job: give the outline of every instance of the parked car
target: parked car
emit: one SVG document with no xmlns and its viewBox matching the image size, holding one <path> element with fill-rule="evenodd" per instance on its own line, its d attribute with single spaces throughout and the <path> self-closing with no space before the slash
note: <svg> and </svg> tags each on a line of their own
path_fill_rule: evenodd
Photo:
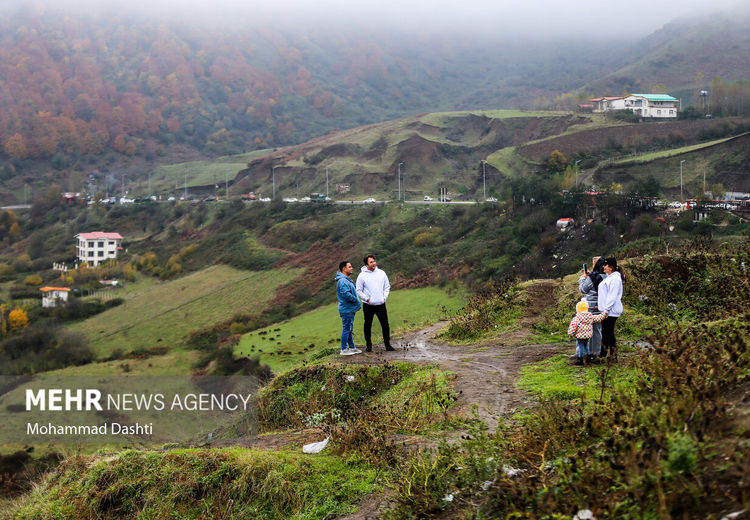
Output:
<svg viewBox="0 0 750 520">
<path fill-rule="evenodd" d="M 312 199 L 308 196 L 307 196 L 300 198 L 300 202 L 310 202 L 311 200 Z"/>
<path fill-rule="evenodd" d="M 667 206 L 670 208 L 675 209 L 679 209 L 683 207 L 683 205 L 682 203 L 677 201 L 673 201 Z"/>
<path fill-rule="evenodd" d="M 372 198 L 368 198 L 363 201 L 365 203 L 376 203 L 376 199 Z"/>
<path fill-rule="evenodd" d="M 435 200 L 431 197 L 427 195 L 425 195 L 423 200 L 426 201 L 432 201 Z"/>
<path fill-rule="evenodd" d="M 271 198 L 267 197 L 264 197 L 257 199 L 261 202 L 270 202 L 271 200 Z"/>
<path fill-rule="evenodd" d="M 298 200 L 296 198 L 292 197 L 288 197 L 286 198 L 282 198 L 283 202 L 298 202 Z"/>
<path fill-rule="evenodd" d="M 485 202 L 488 202 L 493 203 L 498 201 L 498 199 L 494 197 L 490 197 L 486 199 Z"/>
</svg>

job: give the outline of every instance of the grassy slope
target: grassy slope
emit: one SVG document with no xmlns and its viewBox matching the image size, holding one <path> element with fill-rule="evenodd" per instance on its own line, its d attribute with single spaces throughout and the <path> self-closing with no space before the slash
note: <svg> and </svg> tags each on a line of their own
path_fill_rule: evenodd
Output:
<svg viewBox="0 0 750 520">
<path fill-rule="evenodd" d="M 312 192 L 325 191 L 325 170 L 328 165 L 330 194 L 335 198 L 335 186 L 339 183 L 350 183 L 355 193 L 364 193 L 379 200 L 395 198 L 398 190 L 397 163 L 405 160 L 402 170 L 402 189 L 408 199 L 420 199 L 426 194 L 437 196 L 439 187 L 447 187 L 451 195 L 465 194 L 469 196 L 475 195 L 476 186 L 481 186 L 481 177 L 478 173 L 478 160 L 464 165 L 465 158 L 448 157 L 441 153 L 439 158 L 410 160 L 400 148 L 406 140 L 417 136 L 430 143 L 452 147 L 476 148 L 486 136 L 472 130 L 464 133 L 461 125 L 456 126 L 456 120 L 471 115 L 497 119 L 551 117 L 566 116 L 567 112 L 540 112 L 509 110 L 479 110 L 475 111 L 433 113 L 399 119 L 333 133 L 277 154 L 285 167 L 309 168 L 305 173 L 293 179 L 287 176 L 283 168 L 276 170 L 276 190 L 284 192 L 284 196 L 303 196 Z M 305 162 L 326 148 L 339 144 L 358 145 L 363 153 L 352 155 L 332 155 L 312 167 Z M 382 155 L 369 155 L 365 154 L 380 137 L 385 137 L 389 144 Z M 256 192 L 271 193 L 271 175 L 267 177 L 255 180 L 254 188 Z M 367 175 L 372 177 L 368 180 L 360 180 Z M 346 200 L 350 196 L 344 195 L 342 199 Z M 358 195 L 352 198 L 364 198 Z"/>
<path fill-rule="evenodd" d="M 113 456 L 73 457 L 16 505 L 12 513 L 14 518 L 50 518 L 71 519 L 87 517 L 170 518 L 208 518 L 309 519 L 350 512 L 355 509 L 353 502 L 375 489 L 376 470 L 368 464 L 328 455 L 311 456 L 286 452 L 265 452 L 237 448 L 221 450 L 192 449 L 163 452 L 125 451 Z"/>
<path fill-rule="evenodd" d="M 326 349 L 331 349 L 335 355 L 338 351 L 340 338 L 341 324 L 337 309 L 337 304 L 330 304 L 282 323 L 244 335 L 234 352 L 244 355 L 260 354 L 260 359 L 276 372 L 282 372 L 300 364 Z M 464 295 L 455 293 L 450 295 L 443 290 L 435 287 L 408 290 L 392 291 L 388 301 L 389 323 L 394 334 L 417 328 L 445 317 L 444 306 L 449 315 L 458 310 L 464 303 Z M 355 317 L 354 332 L 355 343 L 359 346 L 363 344 L 362 326 L 364 320 L 360 311 Z M 381 329 L 376 319 L 373 328 L 373 342 L 382 341 Z M 290 352 L 290 354 L 278 354 L 281 352 Z"/>
<path fill-rule="evenodd" d="M 192 186 L 207 185 L 215 182 L 223 189 L 227 175 L 230 180 L 236 176 L 237 172 L 245 168 L 249 160 L 270 153 L 269 148 L 243 154 L 222 157 L 212 160 L 196 161 L 160 166 L 155 168 L 151 177 L 151 185 L 154 192 L 170 192 L 174 191 L 179 192 L 187 182 L 188 189 Z"/>
<path fill-rule="evenodd" d="M 731 155 L 740 158 L 745 157 L 746 153 L 734 151 L 733 140 L 738 139 L 745 139 L 747 134 L 718 140 L 700 145 L 684 147 L 638 157 L 603 168 L 596 175 L 596 181 L 605 184 L 615 182 L 623 184 L 636 179 L 645 179 L 652 176 L 658 179 L 667 196 L 679 197 L 680 181 L 680 163 L 683 159 L 683 189 L 686 197 L 695 197 L 703 193 L 703 176 L 706 172 L 706 188 L 710 190 L 713 183 L 724 182 L 726 190 L 743 191 L 746 186 L 734 185 L 737 181 L 737 173 L 733 174 L 735 180 L 727 181 L 726 166 L 719 166 Z"/>
<path fill-rule="evenodd" d="M 611 163 L 615 165 L 638 163 L 676 156 L 698 150 L 715 146 L 737 137 L 738 136 L 733 136 L 703 143 L 650 153 L 645 154 L 635 157 L 617 160 Z"/>
<path fill-rule="evenodd" d="M 239 312 L 258 312 L 273 295 L 276 287 L 295 275 L 297 271 L 292 270 L 256 272 L 240 271 L 227 266 L 216 265 L 173 281 L 161 283 L 147 282 L 141 287 L 124 294 L 125 302 L 121 305 L 70 327 L 74 331 L 85 335 L 98 355 L 104 357 L 119 348 L 126 352 L 139 347 L 151 347 L 156 345 L 172 347 L 180 344 L 188 333 L 225 320 Z"/>
</svg>

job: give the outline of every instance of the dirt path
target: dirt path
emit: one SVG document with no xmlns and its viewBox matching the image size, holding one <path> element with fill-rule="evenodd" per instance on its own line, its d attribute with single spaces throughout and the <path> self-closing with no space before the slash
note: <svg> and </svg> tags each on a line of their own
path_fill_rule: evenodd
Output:
<svg viewBox="0 0 750 520">
<path fill-rule="evenodd" d="M 449 345 L 438 337 L 439 333 L 449 322 L 439 322 L 419 331 L 407 333 L 393 341 L 394 352 L 386 352 L 382 344 L 375 345 L 373 352 L 339 358 L 342 363 L 375 365 L 390 361 L 403 361 L 436 365 L 456 375 L 452 382 L 458 398 L 451 411 L 455 415 L 469 418 L 472 414 L 472 407 L 477 404 L 479 416 L 493 431 L 501 417 L 513 414 L 517 409 L 531 405 L 529 394 L 516 387 L 522 366 L 545 359 L 556 354 L 569 352 L 570 347 L 563 344 L 529 344 L 533 325 L 544 318 L 544 310 L 555 302 L 554 292 L 559 282 L 552 280 L 541 280 L 524 288 L 527 312 L 521 320 L 519 329 L 498 338 L 471 345 Z M 273 434 L 241 440 L 237 439 L 226 441 L 227 445 L 241 445 L 262 449 L 277 449 L 282 447 L 297 446 L 321 440 L 322 431 L 314 429 Z M 369 495 L 358 504 L 359 510 L 351 515 L 335 517 L 341 520 L 366 520 L 379 517 L 388 505 L 390 495 L 386 493 Z M 402 440 L 416 447 L 435 442 L 411 436 Z M 225 444 L 219 441 L 215 446 Z"/>
<path fill-rule="evenodd" d="M 470 418 L 473 403 L 479 406 L 479 417 L 493 429 L 497 423 L 498 417 L 515 412 L 517 408 L 528 405 L 528 395 L 515 386 L 521 366 L 544 359 L 557 353 L 564 352 L 567 347 L 558 344 L 520 345 L 515 341 L 505 341 L 463 346 L 448 345 L 434 337 L 448 323 L 440 322 L 425 329 L 409 334 L 394 342 L 395 352 L 385 352 L 381 344 L 371 352 L 345 358 L 347 362 L 359 364 L 380 364 L 387 361 L 405 361 L 417 363 L 435 363 L 442 369 L 456 374 L 454 389 L 459 395 L 454 408 L 456 414 Z"/>
</svg>

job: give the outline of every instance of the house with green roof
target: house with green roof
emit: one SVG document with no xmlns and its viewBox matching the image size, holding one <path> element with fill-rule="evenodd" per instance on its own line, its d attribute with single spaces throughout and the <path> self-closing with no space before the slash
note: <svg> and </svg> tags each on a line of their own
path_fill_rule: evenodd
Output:
<svg viewBox="0 0 750 520">
<path fill-rule="evenodd" d="M 671 96 L 664 94 L 632 94 L 624 97 L 604 97 L 594 98 L 590 100 L 593 105 L 593 112 L 597 113 L 621 110 L 629 110 L 643 118 L 666 119 L 673 118 L 677 118 L 679 104 L 679 100 Z"/>
<path fill-rule="evenodd" d="M 676 118 L 678 113 L 679 100 L 671 96 L 664 94 L 632 94 L 624 97 L 624 109 L 629 110 L 644 118 L 654 118 L 663 119 Z"/>
</svg>

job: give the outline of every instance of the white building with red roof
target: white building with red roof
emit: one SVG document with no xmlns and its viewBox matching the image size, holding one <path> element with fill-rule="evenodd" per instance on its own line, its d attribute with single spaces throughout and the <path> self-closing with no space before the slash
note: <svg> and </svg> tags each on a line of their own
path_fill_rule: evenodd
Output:
<svg viewBox="0 0 750 520">
<path fill-rule="evenodd" d="M 48 286 L 40 288 L 43 294 L 42 301 L 42 305 L 44 308 L 55 307 L 59 305 L 65 305 L 68 300 L 68 295 L 70 291 L 70 288 L 62 287 L 53 287 Z"/>
<path fill-rule="evenodd" d="M 76 242 L 76 256 L 80 262 L 86 262 L 92 266 L 96 266 L 103 262 L 117 258 L 118 251 L 122 250 L 121 246 L 123 238 L 119 233 L 114 233 L 97 231 L 95 232 L 75 234 Z"/>
</svg>

